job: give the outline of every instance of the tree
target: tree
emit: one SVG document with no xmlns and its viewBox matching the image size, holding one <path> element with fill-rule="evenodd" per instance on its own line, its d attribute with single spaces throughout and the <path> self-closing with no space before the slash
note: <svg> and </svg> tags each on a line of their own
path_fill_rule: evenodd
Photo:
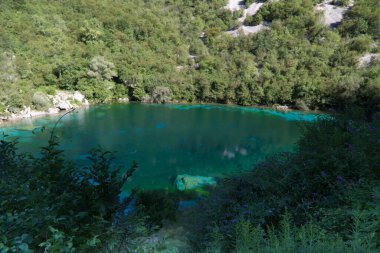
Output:
<svg viewBox="0 0 380 253">
<path fill-rule="evenodd" d="M 117 76 L 117 73 L 115 69 L 115 65 L 111 62 L 104 60 L 106 59 L 102 56 L 97 56 L 92 59 L 89 67 L 89 71 L 87 73 L 88 76 L 96 79 L 102 81 L 110 81 L 113 77 Z"/>
<path fill-rule="evenodd" d="M 133 100 L 140 101 L 142 101 L 143 97 L 147 94 L 146 93 L 142 85 L 140 84 L 138 84 L 134 86 L 132 90 L 132 96 Z"/>
<path fill-rule="evenodd" d="M 152 99 L 154 103 L 167 103 L 171 101 L 172 92 L 171 92 L 170 88 L 163 86 L 157 86 L 153 91 L 152 95 Z"/>
</svg>

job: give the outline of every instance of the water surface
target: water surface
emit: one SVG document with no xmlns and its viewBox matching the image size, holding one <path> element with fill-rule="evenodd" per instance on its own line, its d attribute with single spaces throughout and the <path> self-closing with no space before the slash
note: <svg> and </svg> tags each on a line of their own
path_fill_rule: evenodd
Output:
<svg viewBox="0 0 380 253">
<path fill-rule="evenodd" d="M 265 157 L 278 152 L 291 150 L 299 137 L 300 133 L 299 125 L 303 122 L 315 119 L 316 115 L 295 112 L 291 113 L 282 113 L 266 109 L 251 108 L 234 106 L 206 105 L 159 105 L 137 104 L 132 103 L 96 106 L 79 110 L 63 118 L 56 130 L 56 134 L 60 136 L 60 148 L 64 149 L 66 156 L 73 159 L 78 163 L 84 163 L 89 150 L 98 145 L 108 150 L 117 151 L 117 162 L 128 166 L 134 159 L 141 165 L 127 188 L 138 186 L 145 189 L 154 188 L 170 187 L 171 182 L 176 175 L 181 174 L 212 176 L 224 176 L 248 170 Z M 49 116 L 42 118 L 23 120 L 8 126 L 0 130 L 13 137 L 19 137 L 19 148 L 24 151 L 37 153 L 42 146 L 46 145 L 51 129 L 60 116 Z"/>
</svg>

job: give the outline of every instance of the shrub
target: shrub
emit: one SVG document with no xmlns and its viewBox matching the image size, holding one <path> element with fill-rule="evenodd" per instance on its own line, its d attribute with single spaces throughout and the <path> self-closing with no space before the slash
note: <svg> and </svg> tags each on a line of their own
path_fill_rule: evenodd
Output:
<svg viewBox="0 0 380 253">
<path fill-rule="evenodd" d="M 143 87 L 141 86 L 143 85 L 137 85 L 133 88 L 132 92 L 132 96 L 133 100 L 139 101 L 143 101 L 143 99 L 146 94 L 146 93 Z"/>
<path fill-rule="evenodd" d="M 171 193 L 165 190 L 150 190 L 148 191 L 144 191 L 137 194 L 136 199 L 137 199 L 136 203 L 139 211 L 141 215 L 147 216 L 147 220 L 150 227 L 156 227 L 154 226 L 162 227 L 164 220 L 175 220 L 178 206 L 179 197 L 175 193 Z"/>
<path fill-rule="evenodd" d="M 16 113 L 20 112 L 23 108 L 24 104 L 24 100 L 22 95 L 18 94 L 12 94 L 8 100 L 7 103 L 8 107 L 8 111 L 12 113 Z"/>
<path fill-rule="evenodd" d="M 119 177 L 121 168 L 112 167 L 113 153 L 95 149 L 89 155 L 89 166 L 82 168 L 78 168 L 68 161 L 64 161 L 62 152 L 56 148 L 58 144 L 53 137 L 47 147 L 42 148 L 41 155 L 37 157 L 17 153 L 16 142 L 0 141 L 0 189 L 2 193 L 0 197 L 0 251 L 4 253 L 8 250 L 18 252 L 44 251 L 55 252 L 98 252 L 111 236 L 119 233 L 120 217 L 118 224 L 116 218 L 121 216 L 127 203 L 119 201 L 118 195 L 122 186 L 137 168 L 135 163 Z"/>
<path fill-rule="evenodd" d="M 40 110 L 46 110 L 52 106 L 52 103 L 47 95 L 41 92 L 35 92 L 32 99 L 32 103 L 35 109 Z"/>
<path fill-rule="evenodd" d="M 207 247 L 216 230 L 222 237 L 222 252 L 233 252 L 238 242 L 240 250 L 253 247 L 254 241 L 250 233 L 260 234 L 265 231 L 264 241 L 260 249 L 270 253 L 278 244 L 279 250 L 292 246 L 288 251 L 277 252 L 309 252 L 300 250 L 305 242 L 313 239 L 310 238 L 303 242 L 298 240 L 299 236 L 295 235 L 310 229 L 309 223 L 318 228 L 313 241 L 318 242 L 309 247 L 319 253 L 326 246 L 326 252 L 344 252 L 337 249 L 339 248 L 353 252 L 375 252 L 380 245 L 376 244 L 380 237 L 379 220 L 378 193 L 380 157 L 376 154 L 380 153 L 380 126 L 378 121 L 365 122 L 360 114 L 351 113 L 348 118 L 321 118 L 318 122 L 305 125 L 303 136 L 300 140 L 296 152 L 280 154 L 268 159 L 245 175 L 229 179 L 214 189 L 210 196 L 195 209 L 189 219 L 189 227 L 192 235 L 189 239 L 196 245 L 198 250 Z M 282 218 L 285 213 L 295 224 L 286 229 L 293 232 L 290 238 L 284 237 Z M 338 238 L 336 244 L 329 238 Z M 353 220 L 357 220 L 357 224 L 352 228 Z M 240 234 L 234 237 L 237 227 Z M 267 240 L 268 236 L 276 241 Z M 359 251 L 355 249 L 357 243 Z"/>
<path fill-rule="evenodd" d="M 104 60 L 106 59 L 102 56 L 97 56 L 92 59 L 89 67 L 89 71 L 87 73 L 88 76 L 96 79 L 102 81 L 109 81 L 114 77 L 118 74 L 117 73 L 115 69 L 115 65 L 111 62 Z"/>
<path fill-rule="evenodd" d="M 94 18 L 90 20 L 85 20 L 84 24 L 80 29 L 80 33 L 79 37 L 81 41 L 87 43 L 100 40 L 103 34 L 103 29 L 102 24 L 96 19 Z"/>
<path fill-rule="evenodd" d="M 152 95 L 152 99 L 154 103 L 166 103 L 171 101 L 172 92 L 171 92 L 170 88 L 162 86 L 157 86 L 153 91 Z"/>
</svg>

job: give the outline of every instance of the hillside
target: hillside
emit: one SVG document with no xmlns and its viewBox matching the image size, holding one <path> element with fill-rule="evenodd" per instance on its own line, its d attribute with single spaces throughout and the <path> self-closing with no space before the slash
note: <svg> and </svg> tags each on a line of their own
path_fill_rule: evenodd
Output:
<svg viewBox="0 0 380 253">
<path fill-rule="evenodd" d="M 262 3 L 247 2 L 245 7 L 222 0 L 199 1 L 168 1 L 158 0 L 146 2 L 137 0 L 59 1 L 17 1 L 5 0 L 0 2 L 0 67 L 1 87 L 0 108 L 1 113 L 20 111 L 24 106 L 48 107 L 34 96 L 37 91 L 53 95 L 56 90 L 79 90 L 92 102 L 107 102 L 123 98 L 138 101 L 155 101 L 154 97 L 165 95 L 172 101 L 185 102 L 206 102 L 229 103 L 244 105 L 262 105 L 285 104 L 304 109 L 340 109 L 352 104 L 379 109 L 379 64 L 361 60 L 368 58 L 368 53 L 377 56 L 379 48 L 379 3 L 375 0 L 359 0 L 351 7 L 344 7 L 344 19 L 333 27 L 325 24 L 326 20 L 318 9 L 327 6 L 330 11 L 337 8 L 332 5 L 347 5 L 345 1 L 322 5 L 314 0 L 269 1 Z M 231 37 L 225 32 L 239 27 L 244 22 L 243 30 L 248 36 Z"/>
<path fill-rule="evenodd" d="M 0 253 L 74 253 L 322 253 L 379 253 L 380 246 L 380 0 L 262 0 L 60 0 L 0 0 L 0 121 L 67 111 L 60 116 L 4 125 L 0 139 Z M 247 108 L 242 106 L 273 106 L 278 109 L 291 107 L 305 111 L 318 110 L 325 114 L 302 112 L 283 113 L 267 108 Z M 70 108 L 97 103 L 116 103 L 96 106 L 76 113 Z M 115 104 L 130 101 L 145 103 L 195 103 L 175 105 Z M 101 144 L 119 151 L 124 160 L 118 160 L 116 152 L 103 150 Z M 240 106 L 200 105 L 203 103 L 235 104 Z M 128 168 L 115 163 L 120 161 L 128 163 Z M 96 147 L 87 152 L 88 144 Z M 141 187 L 140 182 L 148 184 L 148 188 Z"/>
</svg>

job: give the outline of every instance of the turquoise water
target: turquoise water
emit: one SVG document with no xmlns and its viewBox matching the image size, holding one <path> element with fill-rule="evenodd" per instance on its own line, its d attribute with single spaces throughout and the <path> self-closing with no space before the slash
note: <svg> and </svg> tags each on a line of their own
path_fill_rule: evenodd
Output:
<svg viewBox="0 0 380 253">
<path fill-rule="evenodd" d="M 74 160 L 78 163 L 85 163 L 87 154 L 90 149 L 99 145 L 105 149 L 116 151 L 117 162 L 129 166 L 132 160 L 136 160 L 140 167 L 127 187 L 139 186 L 144 189 L 170 187 L 173 179 L 179 174 L 184 174 L 210 176 L 224 176 L 242 172 L 250 169 L 262 159 L 277 152 L 292 150 L 300 134 L 299 126 L 304 122 L 313 120 L 318 116 L 311 114 L 304 114 L 297 112 L 283 113 L 267 109 L 263 109 L 232 106 L 208 105 L 160 105 L 136 104 L 132 103 L 96 106 L 79 110 L 63 118 L 58 125 L 56 133 L 60 138 L 60 148 L 64 149 L 66 156 Z M 50 116 L 42 118 L 23 120 L 0 129 L 11 137 L 19 137 L 19 150 L 36 153 L 47 143 L 51 129 L 60 116 Z"/>
</svg>

